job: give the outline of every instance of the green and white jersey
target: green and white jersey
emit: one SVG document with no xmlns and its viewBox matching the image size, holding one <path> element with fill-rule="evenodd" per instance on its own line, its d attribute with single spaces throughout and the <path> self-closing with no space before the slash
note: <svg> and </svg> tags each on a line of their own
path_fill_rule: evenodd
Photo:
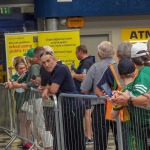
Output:
<svg viewBox="0 0 150 150">
<path fill-rule="evenodd" d="M 131 84 L 127 85 L 128 92 L 129 90 L 130 92 L 130 96 L 132 97 L 136 97 L 141 95 L 149 91 L 150 87 L 150 67 L 148 66 L 143 67 L 140 71 L 139 69 L 138 75 L 132 83 L 132 86 Z M 139 127 L 139 128 L 143 127 L 148 124 L 150 124 L 150 110 L 149 110 L 142 108 L 133 106 L 129 106 L 128 108 L 130 115 L 131 121 L 133 126 L 131 127 L 135 128 Z"/>
<path fill-rule="evenodd" d="M 150 68 L 149 66 L 145 66 L 139 70 L 138 75 L 135 79 L 133 83 L 132 93 L 134 96 L 138 96 L 149 91 L 150 87 Z"/>
</svg>

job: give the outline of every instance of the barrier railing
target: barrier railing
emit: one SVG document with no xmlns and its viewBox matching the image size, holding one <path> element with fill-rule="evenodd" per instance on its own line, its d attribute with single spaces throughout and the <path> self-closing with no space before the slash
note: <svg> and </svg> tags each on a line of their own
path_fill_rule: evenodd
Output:
<svg viewBox="0 0 150 150">
<path fill-rule="evenodd" d="M 105 113 L 105 105 L 103 101 L 106 97 L 99 97 L 92 95 L 71 94 L 64 94 L 64 93 L 59 95 L 58 101 L 59 119 L 60 124 L 61 144 L 61 149 L 64 150 L 84 150 L 90 148 L 88 149 L 100 150 L 98 149 L 106 150 L 108 145 L 108 135 L 109 129 L 105 130 L 105 128 L 109 128 L 110 124 L 109 120 L 105 120 L 105 115 L 100 118 L 96 117 L 98 116 L 93 116 L 97 113 L 92 114 L 92 120 L 93 124 L 96 124 L 96 127 L 99 128 L 99 132 L 97 128 L 95 131 L 95 126 L 93 125 L 94 143 L 94 145 L 87 146 L 85 145 L 84 136 L 83 122 L 84 112 L 86 108 L 84 105 L 85 100 L 86 101 L 90 101 L 92 106 L 98 110 L 96 106 L 100 106 L 100 112 L 102 109 Z M 96 139 L 97 136 L 101 137 L 103 139 Z M 113 149 L 115 146 L 113 142 L 113 144 Z M 83 101 L 83 105 L 81 104 Z M 97 121 L 101 120 L 100 121 L 100 122 Z"/>
<path fill-rule="evenodd" d="M 16 129 L 15 121 L 15 117 L 19 113 L 14 114 L 14 101 L 13 92 L 6 90 L 2 84 L 0 84 L 0 93 L 1 97 L 0 101 L 2 108 L 0 111 L 1 116 L 5 116 L 0 118 L 0 129 L 8 133 L 12 137 L 7 144 L 6 149 L 11 145 L 16 138 L 32 143 L 32 145 L 29 150 L 30 150 L 35 146 L 38 150 L 42 149 L 38 142 L 38 129 L 40 129 L 39 121 L 42 117 L 40 116 L 44 114 L 43 119 L 45 115 L 52 120 L 47 120 L 47 125 L 50 129 L 43 129 L 50 132 L 48 138 L 50 140 L 45 142 L 44 147 L 47 143 L 52 146 L 54 150 L 82 150 L 89 149 L 98 150 L 100 149 L 105 150 L 109 148 L 109 140 L 108 138 L 110 125 L 115 136 L 113 138 L 113 148 L 111 149 L 128 150 L 148 150 L 149 146 L 150 130 L 150 112 L 149 108 L 144 109 L 144 108 L 133 107 L 129 108 L 130 120 L 122 123 L 118 117 L 117 120 L 117 124 L 113 121 L 109 121 L 105 119 L 105 102 L 103 101 L 106 97 L 98 97 L 94 95 L 68 94 L 61 93 L 58 98 L 54 95 L 50 99 L 46 100 L 41 99 L 41 96 L 37 90 L 32 88 L 25 95 L 24 92 L 16 98 L 21 98 L 22 101 L 26 100 L 28 102 L 28 106 L 26 110 L 21 107 L 21 112 L 25 112 L 27 119 L 33 122 L 33 128 L 32 139 L 28 138 L 24 138 Z M 85 103 L 90 102 L 92 109 L 92 124 L 94 143 L 93 145 L 87 146 L 85 145 L 84 136 L 84 113 L 86 109 Z M 47 136 L 43 137 L 43 144 L 47 137 Z M 42 121 L 42 125 L 46 123 Z M 42 108 L 43 111 L 38 111 Z"/>
<path fill-rule="evenodd" d="M 109 131 L 104 129 L 112 124 L 110 120 L 110 124 L 106 124 L 108 120 L 106 120 L 102 118 L 98 115 L 97 114 L 101 113 L 103 108 L 105 106 L 102 102 L 102 100 L 106 98 L 104 97 L 100 97 L 90 95 L 68 94 L 60 94 L 58 101 L 59 118 L 60 122 L 61 144 L 61 146 L 62 150 L 68 149 L 71 150 L 75 150 L 80 149 L 84 150 L 85 146 L 81 143 L 77 141 L 78 139 L 82 141 L 83 136 L 79 134 L 80 133 L 84 134 L 83 133 L 83 128 L 79 131 L 73 131 L 77 125 L 78 124 L 70 123 L 70 121 L 74 121 L 73 119 L 71 120 L 71 114 L 74 110 L 79 108 L 78 102 L 76 104 L 77 104 L 76 108 L 67 111 L 65 107 L 68 103 L 64 101 L 68 101 L 70 103 L 70 107 L 75 104 L 73 101 L 80 101 L 90 100 L 92 106 L 94 107 L 92 116 L 92 120 L 93 124 L 97 124 L 97 126 L 93 126 L 93 130 L 94 134 L 97 134 L 94 138 L 94 145 L 93 149 L 95 150 L 100 149 L 104 149 L 104 150 L 108 148 L 108 133 L 107 133 Z M 128 121 L 121 123 L 120 119 L 120 115 L 116 120 L 117 126 L 117 136 L 115 137 L 117 142 L 116 145 L 116 149 L 123 150 L 146 150 L 150 149 L 150 107 L 144 108 L 137 107 L 131 106 L 133 107 L 128 107 L 130 118 Z M 83 121 L 83 116 L 80 116 L 82 117 L 77 119 L 78 123 Z M 71 129 L 70 134 L 66 136 L 67 129 L 68 131 L 70 127 Z M 81 115 L 81 112 L 85 110 L 85 109 L 86 108 L 82 107 L 79 112 Z M 97 142 L 97 137 L 101 137 L 102 139 Z M 73 147 L 72 147 L 67 143 L 72 143 L 70 144 L 75 146 Z M 97 119 L 95 119 L 93 115 L 94 115 L 96 114 Z M 68 142 L 68 138 L 65 137 L 69 135 L 69 142 Z M 97 133 L 95 133 L 94 128 L 96 128 Z M 105 116 L 105 111 L 104 109 L 104 114 L 100 114 Z M 75 133 L 73 132 L 78 132 L 78 135 Z M 103 136 L 96 136 L 99 134 Z M 102 134 L 103 130 L 105 133 L 103 134 Z M 83 124 L 81 124 L 80 129 L 82 125 Z M 70 114 L 70 118 L 69 117 Z"/>
<path fill-rule="evenodd" d="M 7 144 L 5 148 L 9 148 L 11 144 L 15 141 L 16 138 L 18 138 L 22 141 L 25 141 L 30 143 L 33 145 L 28 149 L 30 150 L 34 148 L 35 147 L 40 150 L 43 148 L 38 144 L 37 139 L 38 132 L 39 126 L 42 126 L 40 131 L 43 139 L 41 140 L 45 140 L 43 144 L 46 144 L 42 146 L 50 147 L 49 146 L 51 142 L 52 147 L 53 145 L 53 141 L 45 141 L 53 138 L 49 131 L 46 134 L 44 119 L 43 112 L 44 111 L 40 112 L 41 107 L 43 111 L 41 94 L 35 89 L 32 88 L 27 90 L 26 92 L 17 90 L 13 91 L 9 90 L 6 90 L 3 84 L 0 84 L 0 89 L 1 101 L 0 99 L 1 106 L 3 106 L 0 112 L 2 117 L 3 116 L 5 117 L 1 118 L 0 127 L 1 131 L 7 132 L 10 136 L 11 137 Z M 53 95 L 52 98 L 54 100 L 48 100 L 50 101 L 45 103 L 49 104 L 46 106 L 49 107 L 54 108 L 54 112 L 52 113 L 56 112 L 55 117 L 57 133 L 57 137 L 61 137 L 59 135 L 58 123 L 59 123 L 58 119 L 57 104 L 57 100 L 55 95 Z M 23 136 L 27 134 L 26 130 L 22 130 L 25 128 L 20 129 L 15 127 L 20 126 L 24 126 L 27 124 L 30 125 L 32 121 L 33 124 L 32 137 Z M 59 145 L 60 145 L 59 142 L 61 141 L 57 141 L 58 146 L 59 150 L 61 149 Z M 14 107 L 14 101 L 16 101 L 16 107 Z M 41 119 L 43 120 L 39 123 L 38 119 L 39 120 L 41 120 Z M 13 111 L 14 112 L 16 113 L 14 115 Z M 38 115 L 40 115 L 39 119 Z M 27 127 L 29 127 L 30 126 L 25 126 Z M 23 122 L 22 123 L 22 124 L 19 123 Z M 39 125 L 37 123 L 38 121 Z M 16 118 L 17 115 L 17 120 Z M 19 117 L 19 122 L 18 120 Z M 30 134 L 31 136 L 31 131 Z"/>
<path fill-rule="evenodd" d="M 128 108 L 125 110 L 129 112 L 126 112 L 126 116 L 128 116 L 128 120 L 122 123 L 122 127 L 124 128 L 127 133 L 127 144 L 128 150 L 146 150 L 150 149 L 150 107 L 144 107 L 129 106 L 125 107 Z M 118 120 L 117 124 L 119 124 L 121 122 Z"/>
</svg>

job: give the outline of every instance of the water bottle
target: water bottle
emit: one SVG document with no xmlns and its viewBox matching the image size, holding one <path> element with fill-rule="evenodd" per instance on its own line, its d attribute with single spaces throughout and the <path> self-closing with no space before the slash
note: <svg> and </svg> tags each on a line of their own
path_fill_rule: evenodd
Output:
<svg viewBox="0 0 150 150">
<path fill-rule="evenodd" d="M 74 61 L 73 60 L 70 68 L 72 72 L 73 69 L 74 71 L 75 65 Z"/>
</svg>

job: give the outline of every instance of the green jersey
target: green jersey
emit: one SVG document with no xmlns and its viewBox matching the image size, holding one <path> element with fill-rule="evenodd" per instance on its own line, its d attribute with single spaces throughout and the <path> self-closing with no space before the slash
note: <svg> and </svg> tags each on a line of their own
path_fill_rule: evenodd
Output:
<svg viewBox="0 0 150 150">
<path fill-rule="evenodd" d="M 141 95 L 149 91 L 150 87 L 150 76 L 149 78 L 150 72 L 150 67 L 148 66 L 144 66 L 143 68 L 139 70 L 138 75 L 133 82 L 131 87 L 128 88 L 130 92 L 130 96 L 132 97 L 136 97 Z M 131 121 L 133 125 L 133 127 L 137 128 L 137 127 L 141 129 L 141 127 L 145 127 L 145 125 L 150 124 L 150 110 L 147 110 L 143 108 L 131 106 L 129 106 L 129 110 Z"/>
</svg>

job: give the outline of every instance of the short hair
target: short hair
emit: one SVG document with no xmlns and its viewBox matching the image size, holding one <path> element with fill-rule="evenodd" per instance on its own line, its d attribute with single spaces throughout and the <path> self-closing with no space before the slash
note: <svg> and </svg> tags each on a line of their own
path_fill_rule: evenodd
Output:
<svg viewBox="0 0 150 150">
<path fill-rule="evenodd" d="M 34 57 L 36 55 L 39 59 L 39 57 L 41 54 L 42 53 L 46 52 L 45 51 L 45 49 L 41 46 L 39 46 L 35 48 L 34 51 Z"/>
<path fill-rule="evenodd" d="M 43 48 L 44 48 L 46 52 L 50 52 L 51 53 L 54 55 L 54 51 L 53 51 L 52 47 L 48 46 L 43 46 Z"/>
<path fill-rule="evenodd" d="M 127 41 L 124 41 L 122 42 L 118 45 L 117 54 L 120 59 L 131 58 L 131 52 L 132 44 L 131 43 Z"/>
<path fill-rule="evenodd" d="M 80 45 L 76 47 L 76 51 L 81 51 L 85 54 L 89 53 L 88 52 L 87 47 L 84 45 Z"/>
<path fill-rule="evenodd" d="M 98 46 L 98 53 L 101 58 L 101 59 L 108 58 L 112 58 L 114 56 L 114 52 L 113 47 L 111 42 L 108 41 L 105 41 L 101 42 Z"/>
</svg>

